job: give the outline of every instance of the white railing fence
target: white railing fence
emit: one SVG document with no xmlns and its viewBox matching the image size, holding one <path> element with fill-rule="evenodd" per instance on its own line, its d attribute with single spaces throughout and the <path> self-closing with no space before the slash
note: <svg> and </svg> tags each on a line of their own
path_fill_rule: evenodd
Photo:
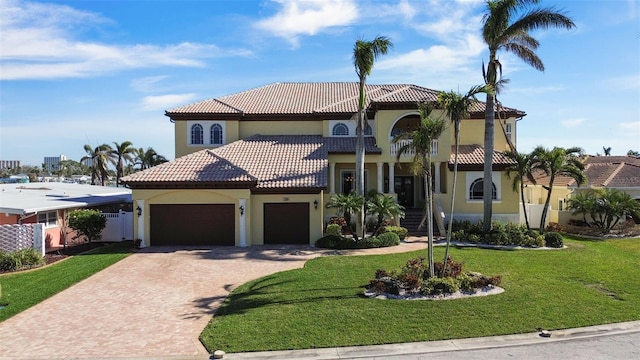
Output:
<svg viewBox="0 0 640 360">
<path fill-rule="evenodd" d="M 107 218 L 107 223 L 105 228 L 102 233 L 101 241 L 105 241 L 114 242 L 128 240 L 133 240 L 133 212 L 127 212 L 121 211 L 118 213 L 103 213 L 102 215 Z"/>
<path fill-rule="evenodd" d="M 15 224 L 11 225 L 0 225 L 0 250 L 11 252 L 27 248 L 33 248 L 39 251 L 43 256 L 45 253 L 45 237 L 44 224 Z"/>
<path fill-rule="evenodd" d="M 391 142 L 390 152 L 392 156 L 397 156 L 400 150 L 404 145 L 410 144 L 413 142 L 410 140 L 402 140 L 395 143 Z M 438 139 L 432 141 L 431 148 L 431 155 L 433 156 L 438 155 Z M 408 148 L 403 154 L 402 156 L 412 157 L 415 156 L 415 152 L 413 148 Z"/>
</svg>

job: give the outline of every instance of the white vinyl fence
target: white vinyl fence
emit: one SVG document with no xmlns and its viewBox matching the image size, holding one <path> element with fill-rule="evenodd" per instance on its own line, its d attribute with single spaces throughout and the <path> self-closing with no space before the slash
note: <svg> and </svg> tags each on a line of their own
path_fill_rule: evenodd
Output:
<svg viewBox="0 0 640 360">
<path fill-rule="evenodd" d="M 22 249 L 29 248 L 33 248 L 39 251 L 44 257 L 45 251 L 45 237 L 44 224 L 26 224 L 20 225 L 17 224 L 13 225 L 0 225 L 0 250 L 11 252 Z"/>
<path fill-rule="evenodd" d="M 118 242 L 118 241 L 133 240 L 133 213 L 121 211 L 118 213 L 103 213 L 102 215 L 107 218 L 107 223 L 105 228 L 102 233 L 101 241 Z"/>
</svg>

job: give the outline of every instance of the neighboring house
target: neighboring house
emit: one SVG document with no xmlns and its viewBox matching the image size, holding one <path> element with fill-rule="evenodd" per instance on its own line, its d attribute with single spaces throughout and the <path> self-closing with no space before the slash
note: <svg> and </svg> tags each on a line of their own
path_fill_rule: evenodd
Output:
<svg viewBox="0 0 640 360">
<path fill-rule="evenodd" d="M 631 197 L 640 201 L 640 159 L 632 156 L 589 156 L 584 157 L 586 183 L 579 186 L 573 178 L 561 176 L 556 178 L 554 183 L 549 212 L 548 222 L 556 222 L 566 226 L 572 216 L 571 211 L 567 209 L 567 200 L 574 194 L 592 189 L 609 188 L 616 189 L 628 193 Z M 542 186 L 549 186 L 549 177 L 542 172 L 538 172 L 535 176 L 536 186 L 528 182 L 525 192 L 525 197 L 536 215 L 535 206 L 542 208 L 548 192 Z M 531 222 L 532 225 L 539 225 L 539 218 L 537 222 Z"/>
<path fill-rule="evenodd" d="M 68 213 L 73 210 L 81 208 L 102 208 L 117 212 L 117 210 L 131 205 L 131 189 L 110 187 L 48 182 L 47 183 L 9 184 L 0 184 L 0 225 L 43 223 L 45 230 L 45 249 L 58 248 L 64 244 L 64 222 Z"/>
<path fill-rule="evenodd" d="M 311 244 L 322 236 L 324 224 L 335 212 L 324 207 L 332 194 L 349 192 L 355 188 L 355 121 L 351 120 L 357 111 L 358 83 L 275 83 L 216 99 L 210 99 L 169 110 L 165 113 L 175 125 L 175 160 L 125 177 L 121 181 L 133 190 L 134 207 L 139 207 L 141 213 L 135 225 L 137 236 L 147 245 L 250 245 L 290 243 Z M 366 131 L 365 188 L 394 196 L 404 207 L 422 209 L 424 205 L 424 180 L 410 174 L 411 154 L 396 158 L 401 144 L 392 144 L 393 135 L 412 130 L 419 123 L 418 102 L 436 102 L 437 91 L 410 84 L 366 85 L 368 125 Z M 456 205 L 456 219 L 482 219 L 484 103 L 477 102 L 470 117 L 462 122 L 459 172 Z M 506 108 L 500 114 L 505 130 L 496 121 L 493 183 L 494 187 L 494 219 L 517 221 L 519 216 L 518 194 L 512 192 L 509 180 L 502 170 L 509 164 L 501 152 L 507 149 L 505 134 L 515 143 L 516 121 L 526 115 L 522 111 Z M 438 204 L 445 210 L 450 206 L 453 160 L 453 132 L 450 127 L 433 145 L 434 187 Z M 443 116 L 442 110 L 435 110 L 432 116 Z"/>
</svg>

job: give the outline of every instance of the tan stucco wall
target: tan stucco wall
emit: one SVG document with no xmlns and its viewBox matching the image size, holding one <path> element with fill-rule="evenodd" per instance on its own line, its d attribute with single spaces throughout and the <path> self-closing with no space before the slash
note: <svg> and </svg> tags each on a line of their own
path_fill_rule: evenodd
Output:
<svg viewBox="0 0 640 360">
<path fill-rule="evenodd" d="M 239 137 L 244 138 L 257 134 L 266 135 L 319 135 L 323 134 L 323 122 L 321 121 L 301 120 L 303 121 L 242 121 L 240 124 Z"/>
<path fill-rule="evenodd" d="M 188 145 L 187 138 L 188 140 L 188 130 L 187 121 L 175 121 L 174 128 L 175 157 L 177 158 L 200 150 L 216 148 L 218 146 L 206 145 L 208 144 L 200 145 Z M 227 144 L 239 140 L 239 121 L 235 120 L 231 120 L 227 121 L 224 121 L 225 127 L 225 139 Z"/>
<path fill-rule="evenodd" d="M 473 144 L 484 145 L 484 119 L 470 119 L 461 121 L 460 134 L 460 144 Z M 494 125 L 494 151 L 504 151 L 509 149 L 508 144 L 501 126 L 498 120 L 495 120 Z M 515 122 L 515 118 L 510 118 L 505 121 L 512 124 L 512 128 L 514 132 L 516 127 Z M 453 137 L 453 130 L 451 133 L 451 145 L 455 144 Z M 515 140 L 515 132 L 511 137 Z"/>
<path fill-rule="evenodd" d="M 323 194 L 289 194 L 267 195 L 253 195 L 251 199 L 251 211 L 252 217 L 251 226 L 249 232 L 251 233 L 250 237 L 253 245 L 260 245 L 264 244 L 264 203 L 309 203 L 309 227 L 310 231 L 309 238 L 309 244 L 313 244 L 322 236 L 323 230 L 323 224 L 324 208 L 322 204 Z M 318 209 L 315 209 L 313 202 L 317 200 L 319 202 Z"/>
<path fill-rule="evenodd" d="M 144 223 L 144 241 L 146 245 L 153 245 L 153 241 L 150 237 L 150 205 L 155 204 L 234 204 L 236 208 L 239 206 L 239 199 L 244 198 L 248 209 L 251 205 L 251 197 L 250 190 L 246 189 L 222 189 L 216 190 L 202 189 L 184 190 L 180 189 L 174 190 L 169 189 L 153 190 L 134 190 L 132 192 L 132 198 L 134 201 L 134 209 L 136 206 L 136 200 L 144 200 L 144 207 L 142 210 L 142 215 Z M 236 245 L 240 244 L 239 214 L 236 214 L 235 223 Z M 134 220 L 134 232 L 137 238 L 140 218 L 136 216 Z M 247 228 L 251 228 L 252 215 L 250 211 L 246 215 Z M 250 232 L 247 230 L 247 244 L 252 245 Z"/>
</svg>

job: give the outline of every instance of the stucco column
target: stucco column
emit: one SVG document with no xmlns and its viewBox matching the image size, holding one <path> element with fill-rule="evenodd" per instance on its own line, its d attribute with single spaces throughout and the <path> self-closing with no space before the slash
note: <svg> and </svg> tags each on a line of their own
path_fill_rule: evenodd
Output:
<svg viewBox="0 0 640 360">
<path fill-rule="evenodd" d="M 395 163 L 391 162 L 388 164 L 389 168 L 389 194 L 394 194 L 394 189 L 395 179 L 394 181 L 395 174 L 394 169 L 395 171 Z"/>
<path fill-rule="evenodd" d="M 378 162 L 377 165 L 377 189 L 378 193 L 383 193 L 384 188 L 383 177 L 383 164 L 382 162 Z"/>
<path fill-rule="evenodd" d="M 329 163 L 329 193 L 331 194 L 335 194 L 335 163 Z"/>
<path fill-rule="evenodd" d="M 246 215 L 248 211 L 246 204 L 246 199 L 240 197 L 239 202 L 239 207 L 240 211 L 239 224 L 239 247 L 247 247 L 246 236 Z"/>
<path fill-rule="evenodd" d="M 435 162 L 434 165 L 434 170 L 435 168 L 434 175 L 435 181 L 434 192 L 438 194 L 441 193 L 441 189 L 440 168 L 441 162 Z"/>
<path fill-rule="evenodd" d="M 137 239 L 141 239 L 140 247 L 142 248 L 146 247 L 145 234 L 145 219 L 147 216 L 147 212 L 145 208 L 145 200 L 136 200 L 136 204 L 141 210 L 142 214 L 138 216 L 137 207 L 134 211 L 134 216 L 137 216 L 137 221 L 138 225 L 137 232 Z"/>
</svg>

